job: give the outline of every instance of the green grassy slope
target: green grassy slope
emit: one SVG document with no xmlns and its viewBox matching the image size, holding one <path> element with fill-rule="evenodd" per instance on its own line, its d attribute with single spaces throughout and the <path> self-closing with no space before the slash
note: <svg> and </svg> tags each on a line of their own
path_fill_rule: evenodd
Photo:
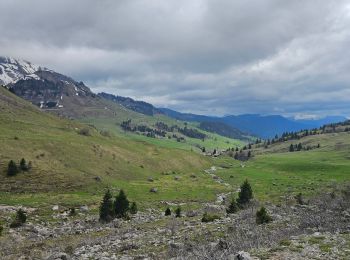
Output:
<svg viewBox="0 0 350 260">
<path fill-rule="evenodd" d="M 125 109 L 122 109 L 117 112 L 117 116 L 113 117 L 105 116 L 85 117 L 78 120 L 81 122 L 95 126 L 101 130 L 107 130 L 116 135 L 129 140 L 138 140 L 147 142 L 159 146 L 189 150 L 200 151 L 199 147 L 204 147 L 209 151 L 213 151 L 214 149 L 218 149 L 222 150 L 233 147 L 240 147 L 244 145 L 244 142 L 204 131 L 198 128 L 198 123 L 191 122 L 186 124 L 188 128 L 194 128 L 203 133 L 208 137 L 203 141 L 199 139 L 190 138 L 176 132 L 176 134 L 185 138 L 186 142 L 178 142 L 174 139 L 162 138 L 164 139 L 152 138 L 130 132 L 124 132 L 120 127 L 121 122 L 131 118 L 133 123 L 139 125 L 146 125 L 152 127 L 158 122 L 163 122 L 169 125 L 177 125 L 183 129 L 185 126 L 185 122 L 175 120 L 163 115 L 148 116 Z"/>
<path fill-rule="evenodd" d="M 229 183 L 238 188 L 240 183 L 246 178 L 250 180 L 256 193 L 257 198 L 267 201 L 267 200 L 278 201 L 284 200 L 285 196 L 292 196 L 301 193 L 307 196 L 316 194 L 320 192 L 331 192 L 336 184 L 344 184 L 350 182 L 350 132 L 344 132 L 342 133 L 332 133 L 308 136 L 298 140 L 289 141 L 270 145 L 267 149 L 263 148 L 253 149 L 252 152 L 255 156 L 250 160 L 241 164 L 237 161 L 231 169 L 224 169 L 218 172 L 219 176 Z M 295 144 L 300 142 L 305 146 L 316 146 L 320 143 L 320 148 L 314 149 L 309 151 L 289 152 L 289 147 L 291 143 Z M 233 161 L 225 159 L 227 164 Z"/>
<path fill-rule="evenodd" d="M 203 174 L 203 170 L 211 165 L 209 159 L 194 152 L 177 149 L 169 149 L 157 146 L 144 141 L 121 138 L 117 136 L 107 137 L 100 135 L 98 131 L 90 128 L 91 136 L 85 136 L 78 134 L 78 130 L 87 126 L 76 122 L 67 120 L 45 113 L 2 88 L 0 88 L 0 140 L 1 144 L 0 159 L 0 203 L 19 203 L 23 204 L 85 202 L 95 203 L 99 201 L 103 190 L 108 186 L 114 188 L 124 188 L 132 199 L 144 201 L 213 199 L 216 191 L 221 189 L 211 178 Z M 20 173 L 14 177 L 7 177 L 5 171 L 8 161 L 12 159 L 18 162 L 22 157 L 33 162 L 33 169 L 27 173 Z M 150 187 L 157 187 L 160 191 L 156 194 L 149 193 Z M 148 182 L 149 176 L 153 178 L 154 182 Z M 174 175 L 180 176 L 180 180 L 175 180 Z M 195 174 L 198 178 L 192 178 L 190 174 Z M 97 176 L 101 181 L 95 180 Z"/>
</svg>

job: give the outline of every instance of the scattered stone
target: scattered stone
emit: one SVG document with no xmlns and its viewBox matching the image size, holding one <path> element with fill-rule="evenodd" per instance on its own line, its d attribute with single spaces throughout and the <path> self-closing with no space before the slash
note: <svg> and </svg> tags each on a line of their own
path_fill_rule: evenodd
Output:
<svg viewBox="0 0 350 260">
<path fill-rule="evenodd" d="M 86 205 L 84 205 L 80 207 L 80 211 L 83 212 L 88 212 L 89 211 L 89 207 Z"/>
<path fill-rule="evenodd" d="M 47 258 L 45 259 L 50 260 L 66 260 L 68 259 L 68 255 L 66 253 L 58 252 L 60 253 L 55 253 L 50 256 Z"/>
<path fill-rule="evenodd" d="M 52 208 L 53 211 L 58 211 L 59 210 L 59 206 L 58 205 L 54 205 Z"/>
</svg>

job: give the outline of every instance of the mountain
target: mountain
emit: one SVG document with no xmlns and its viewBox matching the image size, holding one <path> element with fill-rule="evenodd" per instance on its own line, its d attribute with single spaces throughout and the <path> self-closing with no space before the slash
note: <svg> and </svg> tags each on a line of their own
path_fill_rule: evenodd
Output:
<svg viewBox="0 0 350 260">
<path fill-rule="evenodd" d="M 230 126 L 222 122 L 214 121 L 202 121 L 204 122 L 200 122 L 199 127 L 201 129 L 210 132 L 218 134 L 222 136 L 225 136 L 229 138 L 244 140 L 248 140 L 249 139 L 244 137 L 248 135 L 249 134 L 244 133 L 238 129 Z"/>
<path fill-rule="evenodd" d="M 176 119 L 193 122 L 195 121 L 200 122 L 222 122 L 229 126 L 242 131 L 265 139 L 274 137 L 276 134 L 280 135 L 284 132 L 298 131 L 304 129 L 308 129 L 317 128 L 325 124 L 331 123 L 335 123 L 343 121 L 347 118 L 344 117 L 336 116 L 322 118 L 317 120 L 297 120 L 284 117 L 280 115 L 269 115 L 265 116 L 257 114 L 232 115 L 221 117 L 217 117 L 178 112 L 167 108 L 159 108 L 164 114 Z"/>
<path fill-rule="evenodd" d="M 29 62 L 18 60 L 11 58 L 2 58 L 2 68 L 6 68 L 6 77 L 2 74 L 6 84 L 6 88 L 18 96 L 30 102 L 43 110 L 66 118 L 75 119 L 85 124 L 92 125 L 101 131 L 106 131 L 124 138 L 135 139 L 151 143 L 156 142 L 162 145 L 175 147 L 187 150 L 192 149 L 199 151 L 204 147 L 209 151 L 216 149 L 221 150 L 234 146 L 241 146 L 242 142 L 226 136 L 238 136 L 239 131 L 234 130 L 230 128 L 233 132 L 227 134 L 228 128 L 226 131 L 225 136 L 221 136 L 215 132 L 209 132 L 198 128 L 198 123 L 189 124 L 187 125 L 183 122 L 179 122 L 165 115 L 151 104 L 141 101 L 136 101 L 130 98 L 117 96 L 106 93 L 95 94 L 82 82 L 77 81 L 69 77 L 49 69 L 33 65 Z M 241 135 L 238 139 L 245 140 L 250 137 Z"/>
<path fill-rule="evenodd" d="M 42 69 L 38 66 L 34 65 L 27 61 L 22 60 L 14 59 L 10 57 L 1 57 L 0 55 L 0 85 L 7 85 L 11 83 L 14 83 L 21 79 L 39 79 L 39 77 L 34 73 L 37 71 Z"/>
<path fill-rule="evenodd" d="M 102 93 L 98 93 L 98 97 L 99 96 L 103 98 L 114 102 L 123 106 L 124 107 L 133 111 L 147 115 L 153 116 L 153 115 L 162 113 L 160 110 L 156 109 L 153 105 L 143 101 L 135 101 L 134 99 L 127 97 L 117 96 L 103 92 Z"/>
<path fill-rule="evenodd" d="M 309 125 L 311 127 L 317 128 L 327 124 L 335 123 L 340 122 L 347 120 L 347 118 L 342 116 L 328 116 L 323 118 L 317 119 L 298 119 L 300 120 L 290 119 L 300 123 L 301 123 L 305 125 Z"/>
</svg>

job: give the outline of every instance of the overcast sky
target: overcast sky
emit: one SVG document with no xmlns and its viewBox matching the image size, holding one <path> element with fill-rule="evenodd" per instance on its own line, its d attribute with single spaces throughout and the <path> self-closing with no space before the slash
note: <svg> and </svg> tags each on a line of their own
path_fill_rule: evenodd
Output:
<svg viewBox="0 0 350 260">
<path fill-rule="evenodd" d="M 350 1 L 333 0 L 239 0 L 47 0 L 0 0 L 0 55 L 22 58 L 85 82 L 95 92 L 103 91 L 147 101 L 157 106 L 167 107 L 186 112 L 215 115 L 251 113 L 293 115 L 298 116 L 329 115 L 350 115 Z"/>
</svg>

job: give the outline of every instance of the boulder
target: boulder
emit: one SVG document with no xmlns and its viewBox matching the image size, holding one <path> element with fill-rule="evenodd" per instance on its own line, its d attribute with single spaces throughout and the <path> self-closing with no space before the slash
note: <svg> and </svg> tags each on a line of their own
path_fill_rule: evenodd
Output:
<svg viewBox="0 0 350 260">
<path fill-rule="evenodd" d="M 58 205 L 54 205 L 52 208 L 53 211 L 58 211 L 59 210 L 59 206 Z"/>
<path fill-rule="evenodd" d="M 238 253 L 234 255 L 230 255 L 234 258 L 228 258 L 231 260 L 252 260 L 252 258 L 251 258 L 249 253 L 242 251 L 238 252 Z"/>
<path fill-rule="evenodd" d="M 83 212 L 88 212 L 89 210 L 88 206 L 86 205 L 84 205 L 80 207 L 80 211 Z"/>
<path fill-rule="evenodd" d="M 66 260 L 68 259 L 68 255 L 62 252 L 57 252 L 59 253 L 55 253 L 50 256 L 47 258 L 45 259 L 50 260 Z"/>
</svg>

